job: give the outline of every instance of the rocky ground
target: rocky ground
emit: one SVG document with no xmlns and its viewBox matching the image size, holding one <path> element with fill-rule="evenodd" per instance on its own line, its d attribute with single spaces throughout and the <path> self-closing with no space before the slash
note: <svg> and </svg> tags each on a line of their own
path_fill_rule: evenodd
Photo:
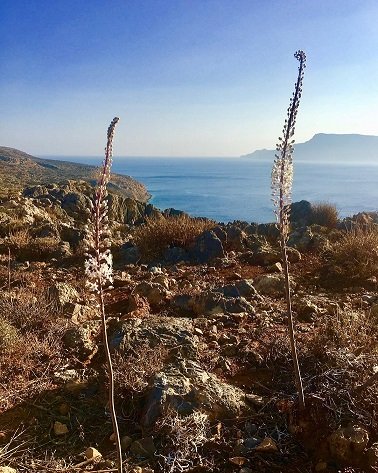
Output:
<svg viewBox="0 0 378 473">
<path fill-rule="evenodd" d="M 113 195 L 110 209 L 113 225 L 114 287 L 106 292 L 109 338 L 115 369 L 117 407 L 126 471 L 131 472 L 351 472 L 378 471 L 377 377 L 378 365 L 378 334 L 377 253 L 370 253 L 369 262 L 374 261 L 372 272 L 362 275 L 352 253 L 345 267 L 333 258 L 333 247 L 356 221 L 372 229 L 378 221 L 377 215 L 361 214 L 332 228 L 311 224 L 311 205 L 305 202 L 293 204 L 289 255 L 299 355 L 306 400 L 305 411 L 298 408 L 288 337 L 284 285 L 275 225 L 239 223 L 217 225 L 196 237 L 189 247 L 170 247 L 149 262 L 134 243 L 133 230 L 148 217 L 162 215 L 150 205 Z M 85 289 L 82 240 L 90 190 L 87 183 L 66 182 L 66 186 L 39 186 L 25 189 L 22 195 L 4 200 L 0 209 L 1 256 L 0 277 L 0 363 L 2 375 L 0 386 L 0 472 L 116 471 L 111 422 L 107 407 L 107 381 L 99 317 Z M 165 215 L 178 213 L 170 209 Z"/>
</svg>

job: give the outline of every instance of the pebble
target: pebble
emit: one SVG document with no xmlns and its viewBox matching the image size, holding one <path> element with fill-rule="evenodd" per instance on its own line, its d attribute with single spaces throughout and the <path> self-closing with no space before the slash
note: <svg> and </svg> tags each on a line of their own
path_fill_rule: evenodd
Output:
<svg viewBox="0 0 378 473">
<path fill-rule="evenodd" d="M 147 458 L 153 456 L 156 450 L 156 448 L 152 437 L 147 437 L 134 441 L 131 445 L 130 450 L 133 455 L 135 456 Z"/>
<path fill-rule="evenodd" d="M 53 426 L 54 434 L 57 436 L 61 436 L 66 434 L 70 431 L 69 430 L 66 424 L 64 424 L 58 421 L 55 421 Z"/>
<path fill-rule="evenodd" d="M 122 449 L 126 449 L 125 450 L 130 447 L 130 446 L 133 442 L 133 439 L 131 437 L 127 436 L 123 436 L 121 439 L 121 445 Z"/>
<path fill-rule="evenodd" d="M 319 461 L 316 465 L 315 467 L 315 471 L 318 472 L 324 471 L 326 470 L 328 465 L 327 464 L 327 463 L 323 461 Z"/>
<path fill-rule="evenodd" d="M 275 442 L 272 438 L 268 437 L 266 437 L 255 449 L 255 451 L 263 453 L 273 453 L 278 452 L 278 448 Z"/>
<path fill-rule="evenodd" d="M 98 450 L 93 447 L 88 447 L 85 452 L 85 456 L 88 460 L 91 459 L 98 458 L 102 457 L 102 455 Z"/>
</svg>

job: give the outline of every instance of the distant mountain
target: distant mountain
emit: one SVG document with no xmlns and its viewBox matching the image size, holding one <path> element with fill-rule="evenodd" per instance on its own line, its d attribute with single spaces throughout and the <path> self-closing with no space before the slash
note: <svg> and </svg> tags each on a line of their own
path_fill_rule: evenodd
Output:
<svg viewBox="0 0 378 473">
<path fill-rule="evenodd" d="M 19 150 L 7 147 L 0 147 L 0 179 L 1 193 L 4 194 L 7 190 L 16 191 L 28 185 L 59 183 L 66 180 L 84 180 L 93 184 L 97 179 L 98 167 L 76 163 L 46 159 L 37 158 Z M 147 191 L 144 185 L 128 176 L 112 174 L 109 187 L 115 192 L 142 202 L 147 202 L 150 196 Z"/>
<path fill-rule="evenodd" d="M 302 161 L 337 162 L 355 162 L 359 163 L 374 162 L 378 162 L 378 136 L 353 134 L 330 134 L 320 133 L 315 135 L 309 141 L 302 143 L 295 144 L 294 159 Z M 272 160 L 275 154 L 274 150 L 260 149 L 242 157 L 267 160 Z"/>
</svg>

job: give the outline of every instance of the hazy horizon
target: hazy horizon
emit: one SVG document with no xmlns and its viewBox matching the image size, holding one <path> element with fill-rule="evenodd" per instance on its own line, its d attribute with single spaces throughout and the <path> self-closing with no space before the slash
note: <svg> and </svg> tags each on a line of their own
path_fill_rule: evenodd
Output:
<svg viewBox="0 0 378 473">
<path fill-rule="evenodd" d="M 2 0 L 0 7 L 2 25 L 0 32 L 0 98 L 4 111 L 0 120 L 0 143 L 36 155 L 90 156 L 102 154 L 107 127 L 114 115 L 121 117 L 114 146 L 117 155 L 138 156 L 236 157 L 262 148 L 273 149 L 280 134 L 297 72 L 297 62 L 292 55 L 298 48 L 306 51 L 308 62 L 295 136 L 297 142 L 308 141 L 320 128 L 328 133 L 378 135 L 375 115 L 378 103 L 378 64 L 373 53 L 378 45 L 378 3 L 372 0 L 317 0 L 297 0 L 260 2 L 256 0 L 217 0 L 199 1 L 139 0 L 79 3 L 72 0 L 56 1 Z"/>
</svg>

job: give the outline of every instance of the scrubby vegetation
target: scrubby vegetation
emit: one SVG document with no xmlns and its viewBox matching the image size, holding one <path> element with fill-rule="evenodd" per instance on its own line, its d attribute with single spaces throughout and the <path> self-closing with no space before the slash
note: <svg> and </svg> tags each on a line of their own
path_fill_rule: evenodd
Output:
<svg viewBox="0 0 378 473">
<path fill-rule="evenodd" d="M 335 205 L 327 202 L 321 202 L 312 204 L 312 208 L 311 219 L 310 223 L 322 226 L 328 228 L 332 229 L 337 227 L 339 220 L 339 216 L 338 211 Z"/>
<path fill-rule="evenodd" d="M 293 97 L 273 173 L 273 185 L 277 202 L 279 233 L 273 224 L 238 222 L 221 224 L 181 214 L 172 217 L 148 204 L 106 194 L 110 163 L 107 159 L 98 190 L 83 181 L 24 188 L 23 195 L 5 196 L 0 212 L 0 468 L 9 467 L 6 473 L 68 472 L 81 471 L 144 473 L 267 473 L 323 471 L 327 473 L 371 472 L 378 471 L 378 422 L 376 404 L 378 393 L 378 231 L 378 213 L 363 213 L 339 222 L 336 209 L 331 204 L 290 203 L 292 138 L 298 101 Z M 295 384 L 293 373 L 293 341 L 298 345 L 302 375 Z M 108 133 L 107 157 L 111 159 L 112 123 Z M 117 267 L 113 268 L 110 247 L 117 253 Z M 296 90 L 300 96 L 302 72 L 300 68 Z M 114 397 L 110 362 L 114 364 Z M 121 436 L 116 455 L 117 425 Z M 86 271 L 80 266 L 86 251 Z M 94 206 L 89 204 L 92 192 L 96 197 Z M 88 293 L 88 281 L 97 302 Z M 84 227 L 89 214 L 92 221 Z"/>
<path fill-rule="evenodd" d="M 134 233 L 134 241 L 140 251 L 143 258 L 148 261 L 161 257 L 167 248 L 178 247 L 188 249 L 195 239 L 198 236 L 205 231 L 214 227 L 215 223 L 206 219 L 194 218 L 184 214 L 176 216 L 161 216 L 158 218 L 147 218 L 145 224 L 137 229 Z"/>
<path fill-rule="evenodd" d="M 338 278 L 345 281 L 362 281 L 377 276 L 378 272 L 378 228 L 374 226 L 370 228 L 363 228 L 358 226 L 349 230 L 345 231 L 340 239 L 332 244 L 329 254 L 329 267 L 333 278 Z"/>
</svg>

